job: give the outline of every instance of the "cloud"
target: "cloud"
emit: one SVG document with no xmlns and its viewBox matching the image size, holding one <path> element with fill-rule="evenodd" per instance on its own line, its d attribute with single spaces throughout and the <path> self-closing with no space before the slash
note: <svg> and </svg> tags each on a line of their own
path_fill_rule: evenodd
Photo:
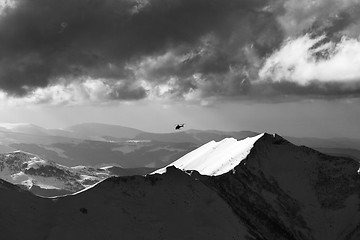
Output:
<svg viewBox="0 0 360 240">
<path fill-rule="evenodd" d="M 285 41 L 281 48 L 268 57 L 259 72 L 259 79 L 252 84 L 253 94 L 270 97 L 288 97 L 292 98 L 296 97 L 329 98 L 352 98 L 360 96 L 360 71 L 358 66 L 360 65 L 360 41 L 352 38 L 344 37 L 339 42 L 333 42 L 323 36 L 313 38 L 308 34 L 298 38 Z"/>
<path fill-rule="evenodd" d="M 3 104 L 6 103 L 11 106 L 12 105 L 42 104 L 51 105 L 76 105 L 99 104 L 111 104 L 118 100 L 127 101 L 142 99 L 147 96 L 147 90 L 139 83 L 120 81 L 115 82 L 104 79 L 99 79 L 84 78 L 68 83 L 64 80 L 62 83 L 58 83 L 55 85 L 50 85 L 44 88 L 38 88 L 34 90 L 29 94 L 21 98 L 7 95 L 4 91 L 0 91 L 0 99 L 2 99 Z"/>
<path fill-rule="evenodd" d="M 296 82 L 300 85 L 307 85 L 313 81 L 324 82 L 330 82 L 349 83 L 360 80 L 360 41 L 344 37 L 339 43 L 327 42 L 321 42 L 326 37 L 311 38 L 308 34 L 301 37 L 287 41 L 280 49 L 272 54 L 266 61 L 259 73 L 261 79 L 265 78 L 275 82 L 288 81 Z"/>
<path fill-rule="evenodd" d="M 321 33 L 332 34 L 339 32 L 349 27 L 359 19 L 359 8 L 360 0 L 305 0 L 301 1 L 291 0 L 284 0 L 282 1 L 273 1 L 271 5 L 271 10 L 275 12 L 278 16 L 277 18 L 283 29 L 287 37 L 297 37 L 304 34 L 316 31 Z"/>
<path fill-rule="evenodd" d="M 143 86 L 135 84 L 131 82 L 117 82 L 111 86 L 111 91 L 109 91 L 108 95 L 110 100 L 137 100 L 145 98 L 147 96 L 148 92 Z"/>
<path fill-rule="evenodd" d="M 92 102 L 134 101 L 143 99 L 197 102 L 220 99 L 272 99 L 278 96 L 352 97 L 357 95 L 359 71 L 356 67 L 358 63 L 360 24 L 360 4 L 358 0 L 203 0 L 83 0 L 72 1 L 42 0 L 32 1 L 12 0 L 10 5 L 1 8 L 0 19 L 0 90 L 11 99 L 20 98 L 32 103 L 73 104 Z"/>
<path fill-rule="evenodd" d="M 4 15 L 10 10 L 13 8 L 17 7 L 16 6 L 17 1 L 15 0 L 0 0 L 0 16 Z"/>
<path fill-rule="evenodd" d="M 226 72 L 230 64 L 238 64 L 239 56 L 231 56 L 245 45 L 254 41 L 265 51 L 280 41 L 264 41 L 267 33 L 262 30 L 277 27 L 274 17 L 270 14 L 258 10 L 267 3 L 263 0 L 210 0 L 181 1 L 177 0 L 88 0 L 66 1 L 49 0 L 23 1 L 18 0 L 15 7 L 7 9 L 6 14 L 0 15 L 0 88 L 12 95 L 23 96 L 30 93 L 35 89 L 53 85 L 61 79 L 72 81 L 81 77 L 100 78 L 117 81 L 122 78 L 128 81 L 137 80 L 127 66 L 136 64 L 147 58 L 160 56 L 169 52 L 176 52 L 176 55 L 184 55 L 202 48 L 202 39 L 212 35 L 212 49 L 206 57 L 197 56 L 192 58 L 192 64 L 183 64 L 174 71 L 164 65 L 158 68 L 159 72 L 163 71 L 162 79 L 168 78 L 172 75 L 179 75 L 183 72 L 188 75 L 198 72 Z M 150 75 L 148 81 L 155 81 Z M 146 96 L 142 92 L 139 96 Z"/>
</svg>

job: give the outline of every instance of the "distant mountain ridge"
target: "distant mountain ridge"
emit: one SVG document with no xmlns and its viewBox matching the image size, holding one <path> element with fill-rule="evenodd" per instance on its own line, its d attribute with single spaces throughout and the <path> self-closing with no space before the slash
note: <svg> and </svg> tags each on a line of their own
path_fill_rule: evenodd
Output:
<svg viewBox="0 0 360 240">
<path fill-rule="evenodd" d="M 49 197 L 58 196 L 77 192 L 95 184 L 104 179 L 113 176 L 126 176 L 150 173 L 153 169 L 142 168 L 140 169 L 124 169 L 114 166 L 110 166 L 102 168 L 96 168 L 83 166 L 71 167 L 62 166 L 54 162 L 43 159 L 35 155 L 20 151 L 16 151 L 5 154 L 0 154 L 0 178 L 29 190 L 37 195 Z"/>
<path fill-rule="evenodd" d="M 23 186 L 30 190 L 34 187 L 34 190 L 40 190 L 37 188 L 41 188 L 45 190 L 52 190 L 60 195 L 64 193 L 73 193 L 85 188 L 111 175 L 108 171 L 97 169 L 83 167 L 71 168 L 59 165 L 53 162 L 42 159 L 35 155 L 19 151 L 14 152 L 5 154 L 0 154 L 0 178 L 15 184 Z"/>
<path fill-rule="evenodd" d="M 217 141 L 231 137 L 238 139 L 242 139 L 255 136 L 260 133 L 249 131 L 228 132 L 213 130 L 197 130 L 191 129 L 158 134 L 121 126 L 95 123 L 85 123 L 76 125 L 63 129 L 46 129 L 30 124 L 0 124 L 0 152 L 12 151 L 17 149 L 32 153 L 67 166 L 85 165 L 89 165 L 98 167 L 102 165 L 120 165 L 126 168 L 141 167 L 147 167 L 154 168 L 163 167 L 190 151 L 201 145 L 213 140 Z M 304 145 L 319 150 L 324 153 L 336 156 L 346 156 L 351 157 L 360 161 L 360 139 L 354 139 L 336 138 L 330 139 L 285 137 L 297 145 Z"/>
<path fill-rule="evenodd" d="M 135 139 L 137 135 L 139 135 L 143 131 L 136 129 L 122 126 L 118 125 L 113 125 L 97 123 L 84 123 L 82 124 L 75 125 L 65 128 L 64 130 L 75 134 L 76 137 L 84 138 L 88 138 L 93 140 L 103 139 L 107 137 L 110 137 L 121 140 L 131 139 Z"/>
<path fill-rule="evenodd" d="M 99 128 L 93 127 L 93 124 L 85 124 L 80 126 L 70 127 L 75 131 L 65 130 L 58 130 L 46 129 L 36 126 L 34 131 L 21 132 L 24 127 L 18 128 L 20 125 L 5 124 L 6 128 L 0 131 L 0 153 L 11 152 L 15 150 L 20 150 L 37 155 L 45 159 L 53 161 L 70 167 L 80 165 L 99 167 L 111 165 L 120 166 L 124 168 L 156 168 L 164 166 L 191 150 L 198 146 L 192 143 L 165 143 L 147 140 L 129 139 L 125 137 L 133 137 L 135 133 L 141 132 L 141 131 L 118 126 L 95 124 Z M 109 129 L 102 134 L 99 133 L 100 129 Z M 120 135 L 123 129 L 127 135 Z M 34 125 L 26 125 L 26 127 L 32 128 Z M 104 135 L 110 135 L 110 133 L 114 133 L 113 137 Z M 84 129 L 90 129 L 87 134 Z M 38 131 L 39 128 L 43 130 Z"/>
<path fill-rule="evenodd" d="M 189 142 L 199 144 L 203 144 L 212 140 L 217 141 L 221 140 L 227 137 L 233 137 L 239 139 L 241 139 L 258 135 L 260 133 L 250 131 L 228 132 L 215 131 L 211 130 L 188 130 L 184 131 L 171 133 L 163 133 L 163 134 L 143 132 L 136 136 L 137 139 L 148 139 L 153 141 L 166 142 L 173 142 L 177 143 L 184 142 Z"/>
</svg>

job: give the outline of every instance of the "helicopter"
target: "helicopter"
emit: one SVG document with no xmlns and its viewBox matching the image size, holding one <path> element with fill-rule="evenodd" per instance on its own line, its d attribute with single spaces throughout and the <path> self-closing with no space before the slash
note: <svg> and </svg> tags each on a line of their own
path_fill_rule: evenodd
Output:
<svg viewBox="0 0 360 240">
<path fill-rule="evenodd" d="M 181 123 L 183 124 L 176 124 L 175 126 L 175 130 L 181 130 L 181 127 L 182 129 L 185 125 L 185 123 Z"/>
</svg>

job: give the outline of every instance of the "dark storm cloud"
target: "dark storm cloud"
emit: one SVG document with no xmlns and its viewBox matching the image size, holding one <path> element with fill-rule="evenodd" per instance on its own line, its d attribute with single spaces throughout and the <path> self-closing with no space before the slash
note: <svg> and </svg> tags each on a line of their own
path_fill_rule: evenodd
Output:
<svg viewBox="0 0 360 240">
<path fill-rule="evenodd" d="M 339 10 L 336 14 L 328 16 L 324 18 L 317 19 L 311 27 L 312 28 L 305 30 L 313 35 L 313 36 L 326 35 L 328 41 L 338 41 L 344 36 L 343 32 L 349 27 L 358 23 L 360 19 L 360 4 L 355 4 L 347 8 Z"/>
<path fill-rule="evenodd" d="M 313 6 L 309 10 L 308 3 L 294 0 L 74 0 L 70 1 L 48 0 L 18 0 L 14 8 L 8 9 L 0 18 L 0 88 L 11 95 L 23 96 L 32 92 L 37 88 L 44 88 L 55 85 L 59 82 L 68 86 L 75 81 L 81 83 L 82 79 L 93 79 L 106 82 L 107 95 L 100 95 L 106 100 L 135 100 L 146 98 L 156 87 L 165 85 L 166 96 L 181 99 L 188 98 L 192 94 L 199 98 L 224 97 L 257 99 L 284 96 L 339 98 L 349 96 L 358 96 L 359 85 L 346 83 L 329 83 L 310 81 L 306 84 L 297 83 L 297 79 L 284 79 L 280 82 L 274 81 L 266 81 L 259 84 L 259 72 L 269 58 L 283 47 L 287 37 L 299 38 L 306 33 L 314 37 L 325 35 L 324 39 L 313 46 L 314 49 L 327 43 L 340 43 L 344 32 L 351 33 L 357 36 L 360 29 L 353 26 L 359 25 L 360 8 L 356 0 L 318 0 L 312 1 Z M 330 58 L 331 51 L 318 51 L 319 60 Z"/>
<path fill-rule="evenodd" d="M 232 54 L 246 44 L 253 42 L 259 46 L 259 53 L 264 54 L 279 44 L 280 33 L 273 15 L 259 11 L 268 3 L 264 0 L 153 0 L 149 1 L 115 0 L 78 0 L 74 1 L 40 0 L 28 1 L 18 0 L 15 8 L 9 10 L 0 19 L 0 88 L 11 94 L 23 95 L 38 87 L 45 87 L 61 78 L 71 81 L 83 76 L 98 78 L 130 80 L 134 78 L 134 74 L 125 67 L 129 64 L 134 63 L 145 57 L 160 55 L 174 49 L 180 53 L 189 51 L 198 46 L 201 38 L 210 34 L 216 39 L 211 54 L 205 58 L 196 59 L 177 68 L 164 71 L 163 77 L 170 75 L 190 75 L 196 72 L 210 73 L 226 72 L 231 64 L 238 64 L 242 56 L 233 56 Z M 135 91 L 135 99 L 147 96 L 144 90 L 125 89 L 114 92 L 114 98 L 122 99 L 121 95 L 127 96 L 126 90 Z"/>
<path fill-rule="evenodd" d="M 112 90 L 108 95 L 109 100 L 137 100 L 145 98 L 147 96 L 147 92 L 143 87 L 139 86 L 133 86 L 130 82 L 129 84 L 128 82 L 123 85 L 119 86 L 112 86 Z"/>
</svg>

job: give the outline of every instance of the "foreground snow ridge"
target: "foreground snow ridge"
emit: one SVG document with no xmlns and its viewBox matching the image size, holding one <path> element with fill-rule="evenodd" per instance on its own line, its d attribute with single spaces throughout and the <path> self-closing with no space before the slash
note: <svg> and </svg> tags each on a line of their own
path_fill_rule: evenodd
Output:
<svg viewBox="0 0 360 240">
<path fill-rule="evenodd" d="M 172 166 L 182 170 L 194 170 L 198 171 L 201 175 L 215 176 L 223 174 L 228 172 L 234 169 L 241 161 L 247 157 L 256 141 L 261 138 L 265 133 L 258 135 L 254 137 L 249 137 L 242 140 L 238 140 L 234 138 L 226 138 L 218 142 L 214 141 L 205 144 L 191 152 L 185 155 L 176 161 L 163 168 L 159 169 L 151 174 L 162 174 L 166 172 L 166 168 Z"/>
</svg>

